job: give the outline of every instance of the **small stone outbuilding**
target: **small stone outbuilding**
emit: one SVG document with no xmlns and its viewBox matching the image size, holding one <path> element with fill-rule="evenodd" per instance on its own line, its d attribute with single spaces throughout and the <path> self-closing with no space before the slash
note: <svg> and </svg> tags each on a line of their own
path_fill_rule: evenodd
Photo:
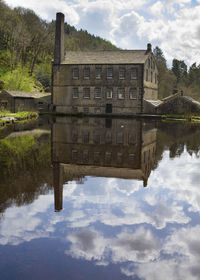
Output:
<svg viewBox="0 0 200 280">
<path fill-rule="evenodd" d="M 31 92 L 16 91 L 4 90 L 0 95 L 0 111 L 4 110 L 9 111 L 15 113 L 21 111 L 48 111 L 50 103 L 51 103 L 51 94 L 49 93 Z"/>
<path fill-rule="evenodd" d="M 188 96 L 183 96 L 179 93 L 172 95 L 160 100 L 144 100 L 144 113 L 147 114 L 155 115 L 172 114 L 184 114 L 182 115 L 191 114 L 200 114 L 200 103 L 192 98 Z"/>
</svg>

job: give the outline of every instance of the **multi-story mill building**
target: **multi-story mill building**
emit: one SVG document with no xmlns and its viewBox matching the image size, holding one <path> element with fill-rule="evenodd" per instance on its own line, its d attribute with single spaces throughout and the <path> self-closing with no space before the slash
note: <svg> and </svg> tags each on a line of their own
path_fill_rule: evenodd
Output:
<svg viewBox="0 0 200 280">
<path fill-rule="evenodd" d="M 55 47 L 52 78 L 52 101 L 54 111 L 60 113 L 68 113 L 83 112 L 87 114 L 130 115 L 143 113 L 143 99 L 157 99 L 158 91 L 158 72 L 155 60 L 151 48 L 151 44 L 148 44 L 146 50 L 129 50 L 107 51 L 68 51 L 64 55 L 64 15 L 61 13 L 57 13 L 56 26 Z"/>
</svg>

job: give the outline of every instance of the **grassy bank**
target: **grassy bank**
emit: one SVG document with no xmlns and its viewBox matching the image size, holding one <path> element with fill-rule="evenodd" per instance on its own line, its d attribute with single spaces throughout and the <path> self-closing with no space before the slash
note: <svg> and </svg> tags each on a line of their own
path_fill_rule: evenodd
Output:
<svg viewBox="0 0 200 280">
<path fill-rule="evenodd" d="M 8 111 L 1 111 L 0 114 L 0 125 L 1 129 L 5 127 L 10 124 L 12 124 L 18 122 L 22 122 L 37 119 L 38 117 L 38 113 L 36 112 L 28 112 L 24 111 L 22 112 L 12 113 Z"/>
<path fill-rule="evenodd" d="M 200 122 L 200 116 L 187 114 L 183 115 L 185 114 L 165 114 L 167 115 L 162 115 L 162 119 L 166 120 L 170 120 L 172 121 L 174 120 L 178 121 L 176 120 L 183 121 L 198 122 Z"/>
<path fill-rule="evenodd" d="M 14 113 L 12 113 L 8 111 L 1 111 L 0 114 L 0 118 L 12 117 L 16 119 L 16 120 L 20 120 L 29 119 L 36 118 L 38 117 L 38 113 L 36 112 L 29 112 L 25 111 Z"/>
</svg>

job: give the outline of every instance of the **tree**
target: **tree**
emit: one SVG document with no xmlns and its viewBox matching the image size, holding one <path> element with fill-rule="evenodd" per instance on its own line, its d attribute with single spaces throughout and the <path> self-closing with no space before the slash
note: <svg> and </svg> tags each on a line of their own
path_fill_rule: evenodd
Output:
<svg viewBox="0 0 200 280">
<path fill-rule="evenodd" d="M 173 59 L 172 64 L 172 70 L 174 74 L 175 75 L 177 80 L 176 79 L 177 84 L 184 78 L 187 76 L 187 66 L 183 60 L 181 60 Z"/>
<path fill-rule="evenodd" d="M 166 66 L 166 60 L 164 56 L 163 51 L 157 46 L 156 46 L 153 51 L 154 56 L 157 62 L 158 61 L 163 61 L 165 64 Z"/>
<path fill-rule="evenodd" d="M 163 98 L 168 96 L 172 94 L 174 86 L 176 79 L 172 71 L 167 68 L 166 60 L 164 56 L 163 52 L 157 45 L 153 51 L 158 69 L 158 97 L 162 99 Z"/>
</svg>

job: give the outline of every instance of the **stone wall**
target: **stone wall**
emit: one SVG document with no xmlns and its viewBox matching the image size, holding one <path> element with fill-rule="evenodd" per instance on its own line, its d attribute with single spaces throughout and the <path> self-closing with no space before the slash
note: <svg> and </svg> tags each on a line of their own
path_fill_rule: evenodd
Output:
<svg viewBox="0 0 200 280">
<path fill-rule="evenodd" d="M 179 95 L 173 97 L 167 101 L 165 101 L 160 105 L 157 107 L 156 112 L 158 114 L 200 114 L 200 104 L 197 102 L 191 99 L 184 96 L 177 96 Z"/>
<path fill-rule="evenodd" d="M 128 114 L 135 114 L 141 112 L 141 103 L 143 80 L 142 65 L 62 65 L 58 66 L 53 66 L 53 103 L 54 107 L 57 112 L 69 113 L 73 112 L 73 107 L 76 107 L 78 112 L 84 112 L 84 108 L 89 108 L 89 113 L 100 113 L 104 114 L 106 109 L 106 104 L 112 104 L 112 113 L 121 115 Z M 95 68 L 99 66 L 102 70 L 102 79 L 95 79 Z M 134 100 L 129 98 L 130 87 L 136 89 L 137 93 L 137 96 Z M 130 74 L 131 68 L 136 68 L 138 75 L 137 79 L 130 79 Z M 83 90 L 84 86 L 90 88 L 90 98 L 83 98 Z M 125 95 L 124 99 L 118 99 L 118 88 L 125 88 Z M 89 67 L 90 69 L 90 79 L 84 79 L 83 74 L 83 69 Z M 94 98 L 94 91 L 96 87 L 101 87 L 101 98 Z M 73 79 L 72 74 L 73 68 L 79 68 L 79 79 Z M 125 68 L 125 79 L 119 79 L 119 67 Z M 74 87 L 77 87 L 79 91 L 79 98 L 72 98 L 72 91 Z M 113 78 L 109 79 L 107 77 L 107 68 L 111 68 L 113 68 Z M 107 100 L 106 93 L 107 87 L 108 88 L 112 89 L 112 98 Z"/>
</svg>

